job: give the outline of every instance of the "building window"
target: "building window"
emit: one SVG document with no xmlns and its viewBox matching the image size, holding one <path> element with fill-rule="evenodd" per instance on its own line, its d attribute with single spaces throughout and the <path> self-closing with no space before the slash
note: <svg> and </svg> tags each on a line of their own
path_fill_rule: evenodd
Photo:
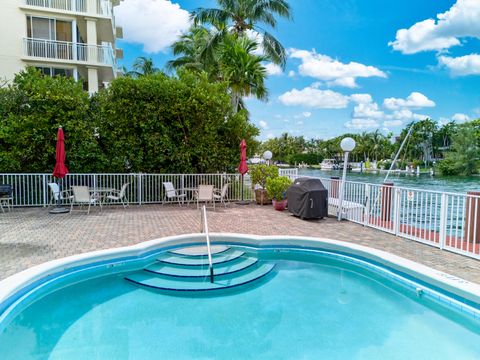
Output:
<svg viewBox="0 0 480 360">
<path fill-rule="evenodd" d="M 59 20 L 51 18 L 46 18 L 30 16 L 27 16 L 27 36 L 30 38 L 47 40 L 72 42 L 72 21 L 67 21 Z"/>
<path fill-rule="evenodd" d="M 57 76 L 74 77 L 74 73 L 73 69 L 61 68 L 48 67 L 40 66 L 36 66 L 36 69 L 40 70 L 42 74 L 46 75 L 47 76 Z"/>
</svg>

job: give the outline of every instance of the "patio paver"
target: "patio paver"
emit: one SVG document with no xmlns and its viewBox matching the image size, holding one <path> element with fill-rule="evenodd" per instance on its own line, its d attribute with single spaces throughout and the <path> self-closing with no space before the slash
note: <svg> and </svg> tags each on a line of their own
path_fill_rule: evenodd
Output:
<svg viewBox="0 0 480 360">
<path fill-rule="evenodd" d="M 44 208 L 32 208 L 16 209 L 10 213 L 0 214 L 0 280 L 29 267 L 54 259 L 85 252 L 135 244 L 144 241 L 166 236 L 200 232 L 200 213 L 193 207 L 180 207 L 176 205 L 131 205 L 125 210 L 121 207 L 108 208 L 101 212 L 94 208 L 90 214 L 80 213 L 52 215 Z M 216 212 L 208 211 L 209 232 L 225 232 L 264 235 L 290 235 L 322 237 L 355 243 L 386 251 L 468 280 L 480 284 L 480 261 L 398 237 L 353 223 L 344 221 L 340 223 L 333 218 L 309 221 L 304 221 L 292 216 L 288 211 L 280 212 L 273 210 L 271 206 L 262 206 L 252 205 L 242 206 L 231 204 L 226 208 L 218 207 Z"/>
</svg>

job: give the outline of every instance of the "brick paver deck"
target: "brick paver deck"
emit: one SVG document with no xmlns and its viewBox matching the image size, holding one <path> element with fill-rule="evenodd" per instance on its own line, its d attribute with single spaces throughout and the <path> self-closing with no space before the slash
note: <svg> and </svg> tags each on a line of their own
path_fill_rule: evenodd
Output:
<svg viewBox="0 0 480 360">
<path fill-rule="evenodd" d="M 103 212 L 93 209 L 89 215 L 80 212 L 71 214 L 51 215 L 45 208 L 16 209 L 10 213 L 0 214 L 0 279 L 42 262 L 84 252 L 134 244 L 160 237 L 172 235 L 199 232 L 200 228 L 200 213 L 193 207 L 180 207 L 176 205 L 132 205 L 126 210 L 120 207 L 106 208 Z M 218 206 L 216 212 L 208 211 L 209 228 L 210 232 L 225 232 L 264 235 L 292 235 L 322 237 L 355 243 L 386 251 L 468 280 L 480 284 L 480 261 L 438 249 L 356 224 L 344 221 L 340 223 L 332 218 L 310 221 L 304 221 L 292 216 L 288 211 L 282 212 L 274 211 L 271 206 L 243 205 L 230 204 L 226 209 Z"/>
</svg>

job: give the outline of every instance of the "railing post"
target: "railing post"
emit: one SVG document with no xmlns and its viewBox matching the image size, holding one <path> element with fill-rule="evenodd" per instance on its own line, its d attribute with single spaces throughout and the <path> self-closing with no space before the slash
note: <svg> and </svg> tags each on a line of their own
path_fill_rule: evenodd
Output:
<svg viewBox="0 0 480 360">
<path fill-rule="evenodd" d="M 447 194 L 443 193 L 442 192 L 441 198 L 440 219 L 439 240 L 439 247 L 442 251 L 443 250 L 445 245 L 447 226 L 447 211 L 448 205 L 447 200 Z"/>
<path fill-rule="evenodd" d="M 394 216 L 393 220 L 394 224 L 394 229 L 395 236 L 398 236 L 400 227 L 401 209 L 401 190 L 395 187 L 394 188 Z"/>
<path fill-rule="evenodd" d="M 138 198 L 138 204 L 141 205 L 142 203 L 142 175 L 140 172 L 138 175 L 137 198 Z"/>
<path fill-rule="evenodd" d="M 370 208 L 370 197 L 371 189 L 370 184 L 365 184 L 365 197 L 364 216 L 364 226 L 368 226 L 369 222 Z"/>
<path fill-rule="evenodd" d="M 42 178 L 43 196 L 43 206 L 44 208 L 47 204 L 48 199 L 47 196 L 47 187 L 46 178 L 46 174 L 42 174 Z"/>
</svg>

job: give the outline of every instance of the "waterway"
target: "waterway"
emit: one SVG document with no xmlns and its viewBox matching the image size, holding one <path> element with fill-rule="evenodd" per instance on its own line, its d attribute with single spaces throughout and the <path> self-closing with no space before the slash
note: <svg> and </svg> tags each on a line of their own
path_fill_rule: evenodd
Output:
<svg viewBox="0 0 480 360">
<path fill-rule="evenodd" d="M 389 177 L 388 181 L 393 183 L 397 186 L 438 191 L 460 193 L 465 193 L 468 191 L 480 191 L 480 176 L 463 177 L 457 176 L 444 177 L 440 176 L 432 176 L 428 174 L 414 175 L 408 174 L 399 174 L 391 173 Z M 369 173 L 347 172 L 347 180 L 371 183 L 382 183 L 387 173 Z M 304 168 L 299 170 L 299 175 L 321 177 L 342 176 L 341 171 L 323 171 L 319 169 L 314 169 Z"/>
</svg>

